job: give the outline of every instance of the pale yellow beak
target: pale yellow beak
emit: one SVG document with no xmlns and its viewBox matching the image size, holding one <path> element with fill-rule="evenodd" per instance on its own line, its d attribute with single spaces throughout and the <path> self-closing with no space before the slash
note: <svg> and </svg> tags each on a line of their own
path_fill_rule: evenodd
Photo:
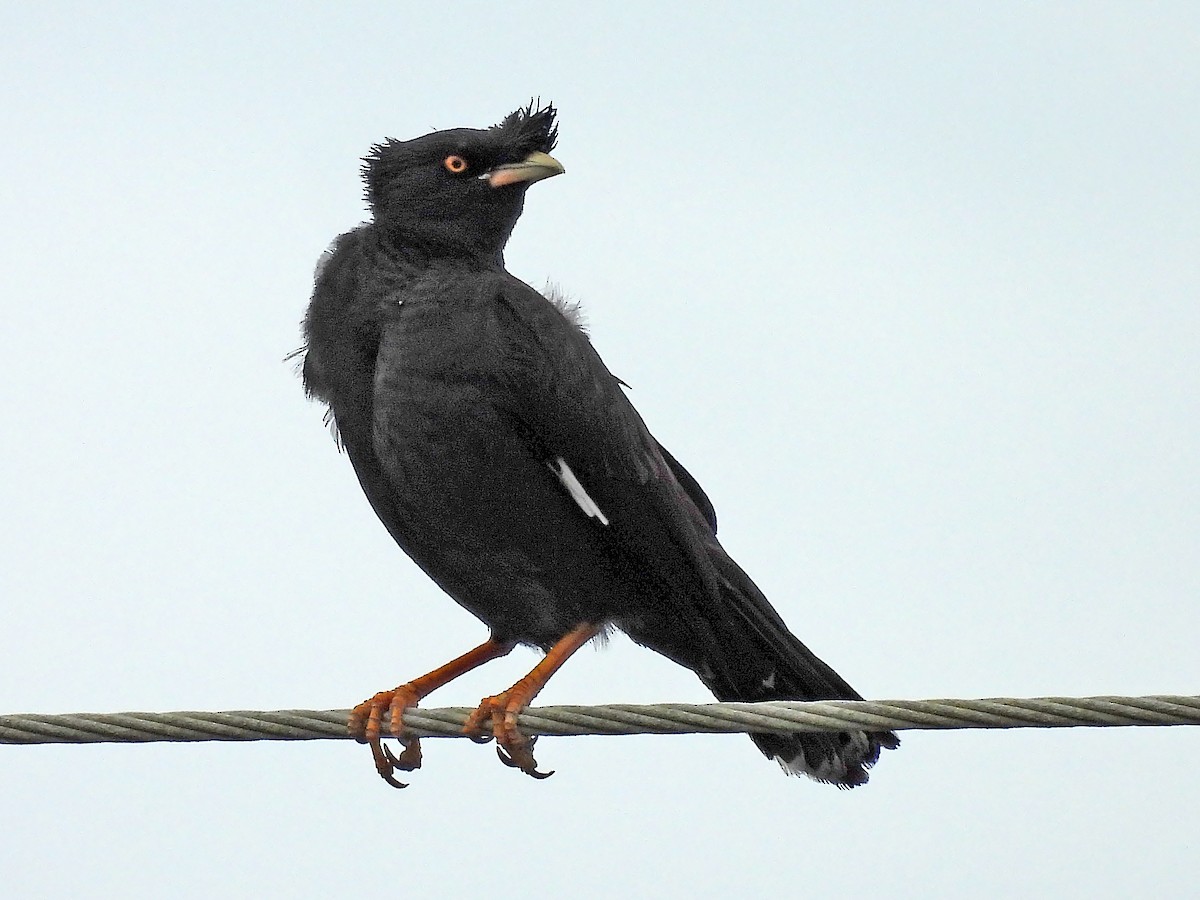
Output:
<svg viewBox="0 0 1200 900">
<path fill-rule="evenodd" d="M 564 173 L 565 169 L 561 163 L 546 153 L 536 151 L 531 153 L 521 162 L 505 164 L 497 166 L 481 177 L 485 178 L 491 187 L 496 188 L 523 182 L 528 184 Z"/>
</svg>

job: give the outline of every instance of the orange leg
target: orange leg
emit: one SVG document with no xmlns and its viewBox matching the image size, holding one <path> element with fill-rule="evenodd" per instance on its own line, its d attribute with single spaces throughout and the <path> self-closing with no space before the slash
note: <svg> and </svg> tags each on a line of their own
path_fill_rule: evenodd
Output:
<svg viewBox="0 0 1200 900">
<path fill-rule="evenodd" d="M 571 631 L 554 644 L 537 666 L 508 690 L 498 695 L 484 698 L 464 725 L 464 732 L 473 738 L 486 740 L 489 727 L 497 742 L 497 753 L 505 764 L 519 769 L 535 778 L 546 778 L 554 772 L 539 773 L 532 752 L 532 741 L 517 729 L 517 716 L 538 694 L 550 678 L 572 654 L 598 634 L 601 629 L 595 625 L 581 625 Z"/>
<path fill-rule="evenodd" d="M 404 733 L 403 722 L 404 710 L 415 707 L 422 698 L 441 686 L 489 661 L 508 654 L 514 645 L 510 643 L 501 643 L 489 638 L 489 640 L 448 663 L 420 677 L 389 691 L 380 692 L 352 709 L 348 722 L 348 730 L 358 741 L 370 745 L 377 770 L 382 778 L 394 787 L 400 788 L 407 787 L 393 776 L 394 770 L 410 771 L 421 766 L 421 751 L 418 738 Z M 405 748 L 398 757 L 381 744 L 380 736 L 383 710 L 389 711 L 391 733 L 401 741 Z"/>
</svg>

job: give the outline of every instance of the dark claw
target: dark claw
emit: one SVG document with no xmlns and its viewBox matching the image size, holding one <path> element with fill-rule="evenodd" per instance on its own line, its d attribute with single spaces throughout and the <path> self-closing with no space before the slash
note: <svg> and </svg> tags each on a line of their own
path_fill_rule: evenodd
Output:
<svg viewBox="0 0 1200 900">
<path fill-rule="evenodd" d="M 386 783 L 397 789 L 403 789 L 409 786 L 407 783 L 399 782 L 394 776 L 389 773 L 386 774 L 381 772 L 381 776 Z"/>
<path fill-rule="evenodd" d="M 499 760 L 505 765 L 512 768 L 521 768 L 502 747 L 498 745 L 495 749 Z"/>
<path fill-rule="evenodd" d="M 378 773 L 383 780 L 393 787 L 400 789 L 406 788 L 408 785 L 397 780 L 393 774 L 400 761 L 397 757 L 393 755 L 390 749 L 382 745 L 379 739 L 369 741 Z"/>
<path fill-rule="evenodd" d="M 554 770 L 547 772 L 541 772 L 536 769 L 536 762 L 526 748 L 524 755 L 528 756 L 528 764 L 523 764 L 518 762 L 507 752 L 502 747 L 497 746 L 496 750 L 499 758 L 502 763 L 509 767 L 519 769 L 535 779 L 543 780 L 554 774 Z"/>
</svg>

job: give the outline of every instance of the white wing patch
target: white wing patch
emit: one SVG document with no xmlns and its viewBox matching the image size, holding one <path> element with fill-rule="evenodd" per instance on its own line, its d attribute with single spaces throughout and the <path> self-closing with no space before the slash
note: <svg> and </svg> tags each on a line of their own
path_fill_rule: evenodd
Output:
<svg viewBox="0 0 1200 900">
<path fill-rule="evenodd" d="M 605 526 L 610 525 L 607 517 L 586 491 L 563 457 L 556 457 L 553 461 L 547 462 L 548 466 L 567 490 L 572 498 L 584 513 L 590 518 L 596 518 Z"/>
</svg>

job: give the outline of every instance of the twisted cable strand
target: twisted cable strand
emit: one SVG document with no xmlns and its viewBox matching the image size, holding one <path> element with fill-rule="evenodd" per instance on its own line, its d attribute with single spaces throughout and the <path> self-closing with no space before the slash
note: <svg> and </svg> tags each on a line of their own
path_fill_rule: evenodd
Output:
<svg viewBox="0 0 1200 900">
<path fill-rule="evenodd" d="M 653 734 L 878 730 L 919 730 L 1200 725 L 1200 696 L 1160 695 L 1135 697 L 1120 696 L 869 701 L 848 701 L 572 706 L 533 707 L 519 716 L 519 726 L 526 734 L 555 736 Z M 0 744 L 115 743 L 346 739 L 348 710 L 280 710 L 272 711 L 82 713 L 49 715 L 33 714 L 0 715 Z M 404 724 L 409 733 L 423 737 L 458 737 L 471 709 L 463 707 L 407 710 Z"/>
</svg>

